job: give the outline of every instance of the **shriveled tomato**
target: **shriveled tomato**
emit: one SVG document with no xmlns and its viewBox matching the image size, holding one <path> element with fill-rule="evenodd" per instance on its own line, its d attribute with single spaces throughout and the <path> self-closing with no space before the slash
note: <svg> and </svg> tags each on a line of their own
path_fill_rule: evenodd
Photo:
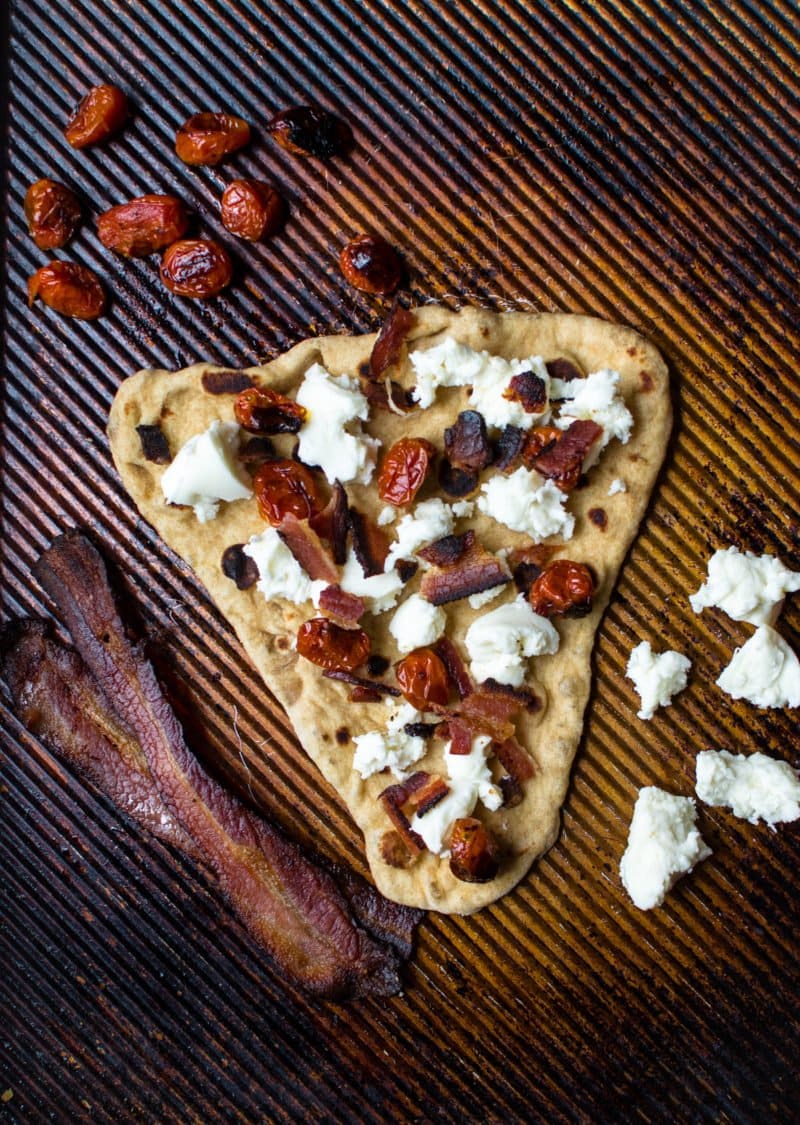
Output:
<svg viewBox="0 0 800 1125">
<path fill-rule="evenodd" d="M 454 876 L 461 881 L 480 883 L 489 881 L 494 878 L 499 869 L 497 845 L 489 830 L 476 818 L 458 818 L 454 823 L 450 840 L 450 868 Z"/>
<path fill-rule="evenodd" d="M 71 262 L 56 260 L 38 269 L 28 280 L 28 293 L 30 306 L 38 296 L 48 306 L 63 315 L 81 319 L 96 319 L 104 314 L 106 303 L 105 291 L 97 275 L 87 267 Z"/>
<path fill-rule="evenodd" d="M 64 131 L 65 138 L 72 147 L 82 149 L 103 141 L 121 128 L 127 119 L 129 112 L 128 100 L 123 91 L 116 86 L 104 84 L 91 88 L 70 116 Z"/>
<path fill-rule="evenodd" d="M 364 234 L 352 239 L 341 251 L 339 261 L 342 272 L 347 281 L 360 291 L 383 296 L 391 294 L 398 286 L 403 278 L 404 268 L 402 259 L 396 250 L 383 238 Z"/>
<path fill-rule="evenodd" d="M 75 194 L 63 184 L 44 178 L 32 184 L 27 191 L 24 204 L 24 209 L 30 233 L 39 248 L 45 250 L 60 248 L 68 242 L 79 225 L 81 217 L 81 206 Z"/>
<path fill-rule="evenodd" d="M 531 585 L 528 596 L 533 611 L 543 617 L 562 616 L 583 616 L 590 612 L 595 586 L 593 577 L 588 567 L 583 564 L 565 559 L 559 559 L 548 565 Z"/>
<path fill-rule="evenodd" d="M 238 150 L 249 142 L 251 134 L 250 126 L 243 119 L 231 114 L 218 112 L 200 112 L 189 118 L 181 127 L 176 135 L 175 149 L 178 156 L 183 162 L 192 165 L 216 165 L 228 155 Z"/>
<path fill-rule="evenodd" d="M 386 455 L 378 477 L 378 490 L 380 498 L 386 503 L 397 505 L 404 505 L 411 502 L 424 481 L 430 470 L 436 448 L 427 439 L 403 438 L 393 444 Z"/>
<path fill-rule="evenodd" d="M 289 512 L 299 519 L 309 519 L 321 512 L 326 503 L 311 471 L 303 465 L 290 459 L 276 459 L 267 461 L 260 465 L 253 478 L 253 485 L 261 515 L 270 525 L 277 526 Z"/>
<path fill-rule="evenodd" d="M 420 648 L 411 652 L 398 663 L 395 668 L 397 681 L 403 694 L 408 701 L 419 710 L 425 710 L 426 706 L 431 703 L 446 705 L 449 697 L 449 682 L 446 667 L 440 657 L 431 648 Z"/>
<path fill-rule="evenodd" d="M 185 239 L 172 243 L 163 254 L 160 270 L 160 277 L 166 288 L 177 295 L 197 299 L 204 299 L 214 297 L 230 284 L 233 274 L 233 265 L 225 248 L 212 240 L 198 239 Z"/>
<path fill-rule="evenodd" d="M 327 670 L 352 671 L 365 662 L 370 652 L 370 639 L 362 629 L 343 628 L 326 618 L 314 618 L 304 623 L 298 631 L 296 648 L 299 654 L 315 664 Z"/>
<path fill-rule="evenodd" d="M 256 180 L 236 179 L 225 188 L 221 198 L 221 219 L 225 227 L 232 233 L 242 238 L 253 241 L 269 238 L 280 228 L 284 213 L 284 205 L 281 196 L 268 184 Z"/>
<path fill-rule="evenodd" d="M 531 429 L 526 436 L 522 451 L 522 458 L 525 464 L 529 468 L 533 467 L 535 460 L 548 448 L 557 442 L 563 435 L 563 431 L 551 426 L 538 426 Z"/>
<path fill-rule="evenodd" d="M 182 201 L 172 196 L 160 194 L 148 194 L 113 207 L 99 216 L 97 224 L 98 236 L 103 245 L 125 256 L 142 257 L 169 246 L 183 237 L 189 227 L 189 219 L 186 207 Z"/>
<path fill-rule="evenodd" d="M 235 417 L 240 426 L 251 433 L 262 434 L 297 433 L 306 419 L 306 409 L 295 401 L 270 388 L 250 387 L 241 392 L 237 398 L 234 408 Z"/>
</svg>

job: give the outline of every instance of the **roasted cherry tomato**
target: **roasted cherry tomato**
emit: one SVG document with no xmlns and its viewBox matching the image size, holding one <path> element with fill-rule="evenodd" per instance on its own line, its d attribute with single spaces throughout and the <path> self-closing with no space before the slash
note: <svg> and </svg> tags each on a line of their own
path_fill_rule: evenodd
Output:
<svg viewBox="0 0 800 1125">
<path fill-rule="evenodd" d="M 562 616 L 585 616 L 591 609 L 595 585 L 591 572 L 586 565 L 565 559 L 559 559 L 549 564 L 534 581 L 530 588 L 528 596 L 533 611 L 543 617 Z"/>
<path fill-rule="evenodd" d="M 113 207 L 99 216 L 97 224 L 98 236 L 103 245 L 125 256 L 142 257 L 169 246 L 183 237 L 189 227 L 189 219 L 186 207 L 182 201 L 172 196 L 160 194 L 148 194 Z"/>
<path fill-rule="evenodd" d="M 299 654 L 324 669 L 351 672 L 366 661 L 370 651 L 370 638 L 361 628 L 352 629 L 342 627 L 326 618 L 314 618 L 304 623 L 298 631 L 296 648 Z"/>
<path fill-rule="evenodd" d="M 289 459 L 277 459 L 267 461 L 260 465 L 253 478 L 253 485 L 261 515 L 270 525 L 277 526 L 289 512 L 299 519 L 309 519 L 323 510 L 325 502 L 312 472 L 302 464 Z"/>
<path fill-rule="evenodd" d="M 29 228 L 29 232 L 40 249 L 47 250 L 61 248 L 72 236 L 80 223 L 81 215 L 81 206 L 75 194 L 64 185 L 50 179 L 44 178 L 29 186 L 24 203 L 24 209 Z"/>
<path fill-rule="evenodd" d="M 178 156 L 183 162 L 192 165 L 216 165 L 226 156 L 238 150 L 249 142 L 251 133 L 249 124 L 241 118 L 231 114 L 214 112 L 200 112 L 189 118 L 181 127 L 176 135 L 175 149 Z"/>
<path fill-rule="evenodd" d="M 56 260 L 40 268 L 28 281 L 28 293 L 30 306 L 38 296 L 48 306 L 63 315 L 81 319 L 95 319 L 101 316 L 105 310 L 106 300 L 102 285 L 96 274 L 90 268 L 71 262 Z"/>
<path fill-rule="evenodd" d="M 235 417 L 240 426 L 250 433 L 265 435 L 283 433 L 297 433 L 305 420 L 307 412 L 305 408 L 293 400 L 272 389 L 251 387 L 241 392 L 237 398 L 234 408 Z"/>
<path fill-rule="evenodd" d="M 363 234 L 352 239 L 341 251 L 339 261 L 342 272 L 347 281 L 360 291 L 378 295 L 388 295 L 396 289 L 402 280 L 404 268 L 400 255 L 387 241 L 380 237 Z"/>
<path fill-rule="evenodd" d="M 254 180 L 236 179 L 225 188 L 221 198 L 221 219 L 225 227 L 233 234 L 251 241 L 257 241 L 268 238 L 277 232 L 282 223 L 284 212 L 284 205 L 281 196 L 268 184 Z"/>
<path fill-rule="evenodd" d="M 122 127 L 128 117 L 129 109 L 127 97 L 118 87 L 104 84 L 91 88 L 70 116 L 64 131 L 65 138 L 72 147 L 81 149 L 103 141 Z"/>
<path fill-rule="evenodd" d="M 233 274 L 232 262 L 226 250 L 219 244 L 211 240 L 199 239 L 184 239 L 171 244 L 164 253 L 160 269 L 161 280 L 167 289 L 179 296 L 200 299 L 214 297 L 230 284 Z"/>
<path fill-rule="evenodd" d="M 477 818 L 458 818 L 453 825 L 450 841 L 450 870 L 457 879 L 468 882 L 487 882 L 494 878 L 498 870 L 497 848 L 491 833 Z"/>
<path fill-rule="evenodd" d="M 538 426 L 531 429 L 526 436 L 522 451 L 522 457 L 525 464 L 528 468 L 532 467 L 537 457 L 541 455 L 544 451 L 563 437 L 563 431 L 551 426 Z"/>
<path fill-rule="evenodd" d="M 431 648 L 421 648 L 415 650 L 402 659 L 395 667 L 397 681 L 403 694 L 408 701 L 419 710 L 425 710 L 428 704 L 433 703 L 446 706 L 449 696 L 449 682 L 446 667 L 438 655 Z"/>
<path fill-rule="evenodd" d="M 386 455 L 378 477 L 378 492 L 382 502 L 397 505 L 403 505 L 411 503 L 430 470 L 435 447 L 427 440 L 414 438 L 402 438 L 393 444 Z"/>
</svg>

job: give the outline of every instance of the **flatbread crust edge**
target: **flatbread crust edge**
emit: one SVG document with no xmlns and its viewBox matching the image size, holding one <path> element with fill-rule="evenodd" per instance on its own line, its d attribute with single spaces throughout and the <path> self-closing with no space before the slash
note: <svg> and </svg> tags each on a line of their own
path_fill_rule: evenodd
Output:
<svg viewBox="0 0 800 1125">
<path fill-rule="evenodd" d="M 590 693 L 593 638 L 614 587 L 620 567 L 644 515 L 667 448 L 672 422 L 668 369 L 657 350 L 635 330 L 593 318 L 567 314 L 493 313 L 471 307 L 456 313 L 435 306 L 419 309 L 408 341 L 426 346 L 449 334 L 470 346 L 509 358 L 540 354 L 546 359 L 570 356 L 587 372 L 606 366 L 620 371 L 622 392 L 635 420 L 629 443 L 611 442 L 590 474 L 589 485 L 570 494 L 568 505 L 576 518 L 575 535 L 556 554 L 591 564 L 600 580 L 592 612 L 586 618 L 558 621 L 561 643 L 558 655 L 531 660 L 532 686 L 546 701 L 542 711 L 519 721 L 518 736 L 537 762 L 536 776 L 525 784 L 525 798 L 518 807 L 495 813 L 508 854 L 497 877 L 486 884 L 465 883 L 452 877 L 447 861 L 426 853 L 407 869 L 390 868 L 380 857 L 379 842 L 389 825 L 376 795 L 392 780 L 380 775 L 363 781 L 352 768 L 353 743 L 341 747 L 335 733 L 345 727 L 351 736 L 383 725 L 384 704 L 349 705 L 346 686 L 324 679 L 317 668 L 297 656 L 289 643 L 300 623 L 314 614 L 284 602 L 270 604 L 254 589 L 242 592 L 221 572 L 220 559 L 225 546 L 243 542 L 264 528 L 252 500 L 223 505 L 215 521 L 201 527 L 191 510 L 166 506 L 159 487 L 163 467 L 144 460 L 136 425 L 160 424 L 173 452 L 216 418 L 232 418 L 234 395 L 210 395 L 201 387 L 204 373 L 221 369 L 202 363 L 175 372 L 143 370 L 121 384 L 111 409 L 108 432 L 113 459 L 124 485 L 143 516 L 195 572 L 235 630 L 248 655 L 288 715 L 303 746 L 349 809 L 364 835 L 368 861 L 379 890 L 394 901 L 445 913 L 468 914 L 505 895 L 556 840 L 572 762 L 581 739 L 584 712 Z M 376 335 L 334 336 L 305 340 L 268 365 L 246 369 L 262 384 L 293 391 L 308 366 L 317 359 L 334 373 L 354 373 L 369 357 Z M 414 411 L 405 424 L 406 432 L 441 440 L 442 429 L 453 420 L 454 406 L 440 400 L 426 411 Z M 481 516 L 492 528 L 477 531 L 492 549 L 523 540 Z M 395 415 L 373 413 L 370 431 L 390 441 L 400 435 Z M 381 506 L 374 489 L 361 492 L 348 486 L 361 509 L 374 516 Z M 463 602 L 449 608 L 460 636 L 475 614 Z M 627 490 L 608 498 L 609 484 L 619 477 Z M 372 619 L 385 636 L 391 614 Z"/>
</svg>

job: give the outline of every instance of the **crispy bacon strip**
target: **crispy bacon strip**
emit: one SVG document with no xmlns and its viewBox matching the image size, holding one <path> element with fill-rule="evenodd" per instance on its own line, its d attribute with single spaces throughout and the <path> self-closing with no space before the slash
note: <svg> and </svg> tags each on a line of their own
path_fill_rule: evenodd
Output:
<svg viewBox="0 0 800 1125">
<path fill-rule="evenodd" d="M 324 546 L 320 538 L 311 527 L 308 520 L 299 518 L 292 513 L 286 513 L 277 528 L 278 533 L 295 558 L 312 580 L 322 580 L 332 585 L 338 582 L 339 574 L 331 556 Z"/>
<path fill-rule="evenodd" d="M 524 709 L 530 713 L 535 713 L 541 709 L 542 703 L 538 696 L 531 689 L 524 687 L 516 687 L 500 682 L 490 677 L 481 684 L 481 690 L 495 696 L 502 696 L 508 703 L 509 709 L 516 707 L 516 713 Z"/>
<path fill-rule="evenodd" d="M 354 552 L 362 568 L 364 575 L 368 577 L 383 573 L 384 567 L 389 551 L 390 540 L 383 530 L 352 507 L 349 513 L 349 522 Z"/>
<path fill-rule="evenodd" d="M 534 462 L 534 468 L 540 475 L 553 480 L 562 491 L 569 491 L 574 487 L 580 476 L 584 459 L 591 448 L 603 433 L 603 427 L 589 419 L 573 421 L 561 438 L 537 457 Z"/>
<path fill-rule="evenodd" d="M 400 689 L 380 681 L 358 676 L 353 673 L 337 669 L 330 669 L 323 672 L 324 677 L 350 684 L 382 694 L 386 694 L 398 698 L 401 694 Z"/>
<path fill-rule="evenodd" d="M 400 991 L 399 957 L 355 922 L 347 899 L 329 874 L 313 864 L 269 823 L 253 813 L 206 774 L 188 750 L 181 729 L 140 646 L 130 644 L 116 609 L 103 560 L 87 538 L 72 532 L 58 539 L 37 564 L 36 576 L 57 605 L 89 672 L 108 689 L 142 748 L 163 801 L 193 839 L 203 859 L 217 875 L 222 888 L 250 931 L 292 981 L 319 995 L 329 997 L 372 994 L 389 995 Z M 419 916 L 411 911 L 409 924 Z"/>
<path fill-rule="evenodd" d="M 512 377 L 503 397 L 520 402 L 525 412 L 541 414 L 547 405 L 547 391 L 544 379 L 529 370 L 517 374 Z"/>
<path fill-rule="evenodd" d="M 469 727 L 463 722 L 455 718 L 448 723 L 448 731 L 450 739 L 450 753 L 454 755 L 467 755 L 471 752 L 472 744 L 472 734 Z"/>
<path fill-rule="evenodd" d="M 584 377 L 580 368 L 572 361 L 563 357 L 547 361 L 546 366 L 551 379 L 558 379 L 565 382 Z"/>
<path fill-rule="evenodd" d="M 340 482 L 336 481 L 333 487 L 331 498 L 325 508 L 309 520 L 312 530 L 330 543 L 333 560 L 338 565 L 343 565 L 346 559 L 347 550 L 348 520 L 348 503 L 346 491 Z"/>
<path fill-rule="evenodd" d="M 371 353 L 369 364 L 370 378 L 375 381 L 381 379 L 389 369 L 399 361 L 404 343 L 408 334 L 416 321 L 413 313 L 396 303 L 381 328 Z"/>
<path fill-rule="evenodd" d="M 356 595 L 343 591 L 337 583 L 326 587 L 322 591 L 319 598 L 319 609 L 324 613 L 346 627 L 355 627 L 365 611 L 365 601 Z"/>
<path fill-rule="evenodd" d="M 430 775 L 424 771 L 418 771 L 402 782 L 389 786 L 378 795 L 386 813 L 408 849 L 413 858 L 426 848 L 420 835 L 411 829 L 409 818 L 403 810 L 411 801 L 415 793 L 423 788 L 429 780 Z"/>
<path fill-rule="evenodd" d="M 477 542 L 474 531 L 470 530 L 460 537 L 464 542 L 462 550 L 452 565 L 434 566 L 424 574 L 420 586 L 420 594 L 433 605 L 442 605 L 511 581 L 511 574 L 505 561 L 490 553 Z"/>
<path fill-rule="evenodd" d="M 459 698 L 463 699 L 474 691 L 474 685 L 458 650 L 453 642 L 449 638 L 443 637 L 436 642 L 434 649 L 444 664 L 450 678 L 457 690 Z"/>
<path fill-rule="evenodd" d="M 420 558 L 432 565 L 441 568 L 453 567 L 462 557 L 475 540 L 474 532 L 470 531 L 460 534 L 451 534 L 443 537 L 431 543 L 417 552 Z"/>
<path fill-rule="evenodd" d="M 495 742 L 493 748 L 495 755 L 501 763 L 509 776 L 518 784 L 532 777 L 535 772 L 535 766 L 530 756 L 514 737 L 511 736 L 501 742 Z"/>
</svg>

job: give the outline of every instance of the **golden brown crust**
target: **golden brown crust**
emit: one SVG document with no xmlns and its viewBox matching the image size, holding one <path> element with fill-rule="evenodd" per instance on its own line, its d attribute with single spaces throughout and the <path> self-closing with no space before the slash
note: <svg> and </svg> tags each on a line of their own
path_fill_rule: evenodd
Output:
<svg viewBox="0 0 800 1125">
<path fill-rule="evenodd" d="M 353 735 L 384 725 L 384 704 L 349 705 L 346 686 L 323 678 L 318 669 L 299 658 L 285 642 L 312 613 L 279 600 L 269 604 L 254 588 L 242 592 L 221 572 L 220 559 L 224 549 L 264 530 L 253 500 L 223 505 L 216 520 L 200 528 L 192 511 L 165 505 L 159 483 L 164 467 L 144 460 L 136 425 L 160 424 L 173 452 L 216 418 L 232 419 L 234 396 L 207 395 L 200 380 L 210 365 L 198 364 L 179 372 L 143 371 L 123 382 L 115 399 L 108 427 L 112 453 L 122 480 L 141 512 L 168 544 L 191 566 L 236 631 L 250 657 L 288 713 L 302 745 L 349 808 L 364 835 L 369 863 L 379 890 L 396 901 L 449 913 L 469 913 L 505 894 L 554 841 L 590 690 L 592 641 L 623 560 L 643 517 L 666 450 L 672 422 L 667 368 L 656 349 L 633 330 L 588 317 L 565 315 L 496 314 L 472 308 L 454 314 L 437 306 L 419 309 L 410 338 L 414 346 L 429 346 L 445 335 L 504 357 L 572 357 L 587 372 L 606 366 L 619 370 L 624 398 L 635 419 L 629 443 L 612 442 L 590 474 L 590 486 L 571 493 L 568 506 L 577 519 L 574 537 L 559 553 L 591 564 L 600 580 L 593 610 L 586 618 L 558 622 L 562 645 L 557 655 L 535 658 L 530 664 L 532 686 L 546 699 L 542 711 L 519 720 L 518 736 L 536 760 L 537 770 L 519 806 L 492 814 L 491 823 L 507 854 L 499 875 L 487 884 L 464 883 L 453 878 L 446 861 L 427 854 L 407 868 L 390 867 L 380 856 L 381 839 L 389 826 L 376 796 L 389 782 L 384 774 L 364 781 L 352 769 L 353 744 L 340 748 L 334 736 L 344 717 Z M 331 372 L 354 374 L 369 356 L 376 335 L 325 337 L 302 342 L 274 362 L 249 372 L 259 382 L 285 392 L 295 387 L 310 364 L 319 359 Z M 463 389 L 441 392 L 434 406 L 402 417 L 375 411 L 369 430 L 388 444 L 403 434 L 431 438 L 440 448 L 443 430 L 466 403 Z M 478 513 L 473 523 L 482 542 L 491 549 L 520 544 L 525 540 Z M 476 614 L 465 601 L 448 606 L 448 633 L 459 642 Z M 367 618 L 378 651 L 394 658 L 387 615 Z M 347 486 L 354 504 L 373 516 L 382 507 L 374 488 Z M 624 480 L 627 491 L 608 497 L 608 487 L 615 478 Z M 422 765 L 436 769 L 438 750 Z M 413 383 L 408 370 L 398 377 L 407 387 Z M 510 590 L 489 607 L 513 596 Z M 406 589 L 416 591 L 418 577 Z"/>
</svg>

